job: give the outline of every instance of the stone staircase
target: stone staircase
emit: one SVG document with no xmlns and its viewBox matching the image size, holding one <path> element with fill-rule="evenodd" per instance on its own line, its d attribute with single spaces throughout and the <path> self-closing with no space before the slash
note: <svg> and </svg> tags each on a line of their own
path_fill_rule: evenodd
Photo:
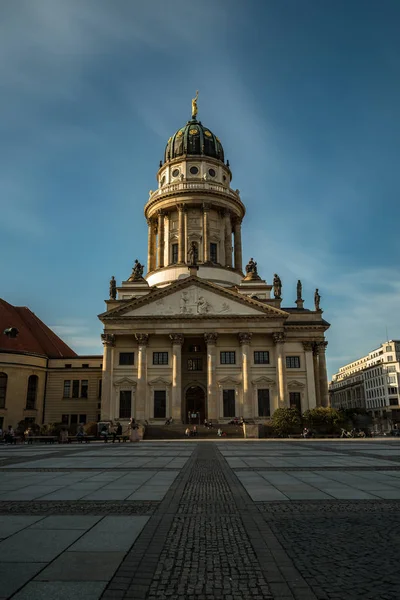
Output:
<svg viewBox="0 0 400 600">
<path fill-rule="evenodd" d="M 193 425 L 179 424 L 164 425 L 150 424 L 145 427 L 144 439 L 148 440 L 167 439 L 186 439 L 185 432 L 186 428 L 193 429 Z M 217 425 L 210 429 L 202 425 L 197 425 L 197 435 L 189 438 L 193 440 L 198 439 L 218 439 L 243 438 L 243 431 L 242 427 L 231 425 Z M 216 434 L 219 426 L 226 436 L 219 438 Z"/>
</svg>

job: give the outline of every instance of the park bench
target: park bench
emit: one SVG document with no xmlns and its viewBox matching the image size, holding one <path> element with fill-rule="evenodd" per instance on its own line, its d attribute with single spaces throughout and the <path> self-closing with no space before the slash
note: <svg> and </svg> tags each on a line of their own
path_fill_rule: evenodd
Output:
<svg viewBox="0 0 400 600">
<path fill-rule="evenodd" d="M 122 440 L 122 442 L 126 442 L 129 440 L 129 436 L 127 435 L 116 435 L 114 440 L 118 440 L 119 444 Z M 109 434 L 106 436 L 101 436 L 100 440 L 101 439 L 103 439 L 106 444 L 110 439 L 112 442 L 113 438 L 113 434 Z"/>
<path fill-rule="evenodd" d="M 57 440 L 57 436 L 28 436 L 27 439 L 28 444 L 38 443 L 53 444 Z"/>
</svg>

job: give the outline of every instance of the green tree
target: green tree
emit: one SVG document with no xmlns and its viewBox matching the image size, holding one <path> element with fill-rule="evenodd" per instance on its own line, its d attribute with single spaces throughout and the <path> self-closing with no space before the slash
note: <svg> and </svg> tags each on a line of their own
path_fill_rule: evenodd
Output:
<svg viewBox="0 0 400 600">
<path fill-rule="evenodd" d="M 331 434 L 338 433 L 341 427 L 346 421 L 346 417 L 341 411 L 328 407 L 318 407 L 306 411 L 303 415 L 303 419 L 306 426 L 310 429 L 320 433 Z"/>
<path fill-rule="evenodd" d="M 301 420 L 301 416 L 297 409 L 291 408 L 277 408 L 273 414 L 272 420 L 275 433 L 282 436 L 286 436 L 290 434 L 296 434 L 301 432 L 302 423 Z"/>
</svg>

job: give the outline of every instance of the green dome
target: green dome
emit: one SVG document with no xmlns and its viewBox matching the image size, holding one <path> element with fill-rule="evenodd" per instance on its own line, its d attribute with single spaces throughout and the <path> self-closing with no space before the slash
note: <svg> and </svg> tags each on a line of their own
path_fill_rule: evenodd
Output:
<svg viewBox="0 0 400 600">
<path fill-rule="evenodd" d="M 191 156 L 206 156 L 214 158 L 224 162 L 224 152 L 220 141 L 209 129 L 203 126 L 201 122 L 193 118 L 184 127 L 180 129 L 168 140 L 165 151 L 164 162 L 186 155 Z"/>
</svg>

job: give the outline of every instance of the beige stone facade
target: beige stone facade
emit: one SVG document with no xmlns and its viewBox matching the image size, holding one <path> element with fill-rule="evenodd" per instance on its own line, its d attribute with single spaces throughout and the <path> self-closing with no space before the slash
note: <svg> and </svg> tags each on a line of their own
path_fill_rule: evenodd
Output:
<svg viewBox="0 0 400 600">
<path fill-rule="evenodd" d="M 106 312 L 98 316 L 104 325 L 103 385 L 101 414 L 103 420 L 135 418 L 140 421 L 159 422 L 171 417 L 175 422 L 187 422 L 190 414 L 224 423 L 236 416 L 255 421 L 265 420 L 279 407 L 295 405 L 302 411 L 319 405 L 328 406 L 328 388 L 325 356 L 326 344 L 324 334 L 330 325 L 323 319 L 318 300 L 315 310 L 304 309 L 300 289 L 295 308 L 283 308 L 279 287 L 270 285 L 258 275 L 256 264 L 252 259 L 243 274 L 241 228 L 245 210 L 239 191 L 230 188 L 232 175 L 229 164 L 223 162 L 223 151 L 218 138 L 193 118 L 168 141 L 164 162 L 157 173 L 158 189 L 150 192 L 144 211 L 148 227 L 147 272 L 143 278 L 143 268 L 137 263 L 130 277 L 119 286 L 111 287 Z M 191 138 L 202 136 L 204 145 Z"/>
</svg>

